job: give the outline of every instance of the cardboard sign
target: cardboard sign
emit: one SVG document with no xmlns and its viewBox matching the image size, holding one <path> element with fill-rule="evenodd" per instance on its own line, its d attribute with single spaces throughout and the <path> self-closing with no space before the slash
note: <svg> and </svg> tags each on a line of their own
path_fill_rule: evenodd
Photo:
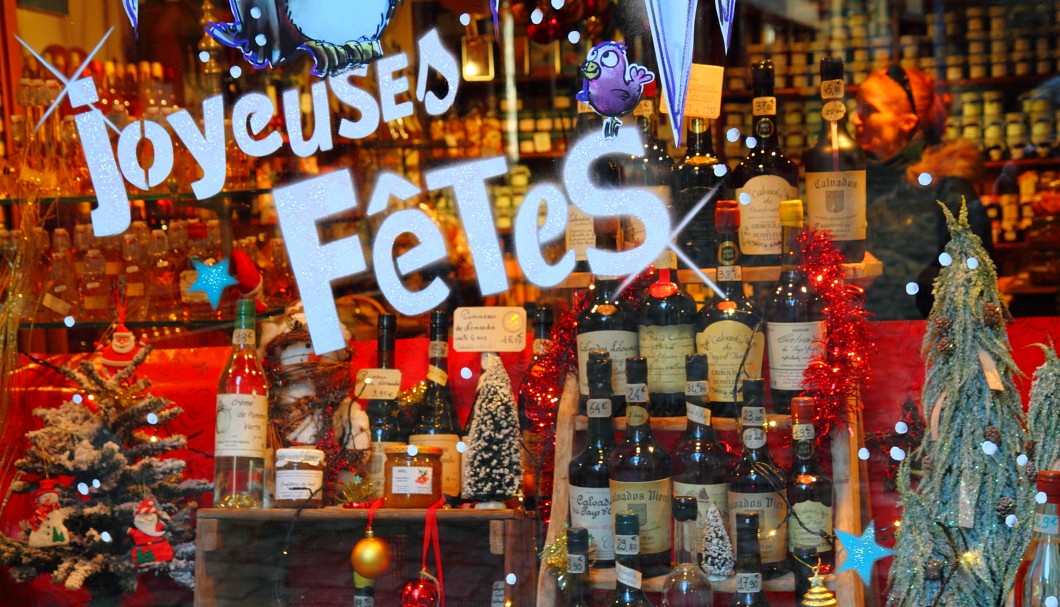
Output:
<svg viewBox="0 0 1060 607">
<path fill-rule="evenodd" d="M 463 307 L 457 309 L 454 315 L 453 324 L 454 331 L 453 344 L 454 349 L 459 352 L 509 352 L 522 351 L 526 344 L 526 313 L 523 307 Z"/>
<path fill-rule="evenodd" d="M 399 393 L 402 374 L 399 369 L 362 369 L 357 372 L 354 394 L 358 398 L 363 400 L 382 399 L 395 399 Z"/>
</svg>

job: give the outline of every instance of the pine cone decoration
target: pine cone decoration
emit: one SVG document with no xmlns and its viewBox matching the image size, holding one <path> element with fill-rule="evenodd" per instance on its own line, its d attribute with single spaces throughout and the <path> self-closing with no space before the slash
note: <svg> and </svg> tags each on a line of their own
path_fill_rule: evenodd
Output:
<svg viewBox="0 0 1060 607">
<path fill-rule="evenodd" d="M 1026 478 L 1027 479 L 1032 482 L 1036 482 L 1038 475 L 1038 470 L 1037 466 L 1033 460 L 1028 462 L 1023 471 Z"/>
<path fill-rule="evenodd" d="M 951 327 L 951 320 L 947 317 L 937 317 L 934 321 L 935 326 L 939 331 L 944 333 L 948 333 Z"/>
<path fill-rule="evenodd" d="M 925 455 L 921 461 L 921 469 L 924 474 L 928 474 L 932 471 L 933 465 L 933 459 L 930 455 Z"/>
<path fill-rule="evenodd" d="M 1023 446 L 1023 450 L 1029 459 L 1034 459 L 1036 451 L 1036 440 L 1027 440 Z"/>
<path fill-rule="evenodd" d="M 998 305 L 991 303 L 986 303 L 983 312 L 984 322 L 991 327 L 996 328 L 1002 325 L 1003 317 L 1002 311 Z"/>
<path fill-rule="evenodd" d="M 1001 442 L 1001 434 L 999 429 L 996 426 L 990 425 L 984 429 L 984 439 L 993 443 L 996 445 L 1000 446 Z"/>
<path fill-rule="evenodd" d="M 924 574 L 926 579 L 930 581 L 941 581 L 944 564 L 943 562 L 937 559 L 929 559 L 924 567 Z"/>
<path fill-rule="evenodd" d="M 998 499 L 995 508 L 995 510 L 999 518 L 1003 519 L 1014 512 L 1015 508 L 1015 503 L 1012 497 L 1007 496 L 1003 496 Z"/>
<path fill-rule="evenodd" d="M 956 346 L 954 342 L 951 338 L 947 337 L 943 337 L 937 342 L 936 347 L 937 351 L 942 354 L 950 354 L 954 350 Z"/>
</svg>

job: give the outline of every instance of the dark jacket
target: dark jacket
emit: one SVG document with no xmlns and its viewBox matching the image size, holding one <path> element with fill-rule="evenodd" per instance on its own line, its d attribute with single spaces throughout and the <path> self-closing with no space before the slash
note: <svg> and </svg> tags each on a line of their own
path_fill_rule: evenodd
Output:
<svg viewBox="0 0 1060 607">
<path fill-rule="evenodd" d="M 917 137 L 898 155 L 882 163 L 869 161 L 867 179 L 868 250 L 883 262 L 883 275 L 874 280 L 866 293 L 866 308 L 878 319 L 918 319 L 926 317 L 933 303 L 932 290 L 934 279 L 941 267 L 938 258 L 949 238 L 943 215 L 936 201 L 941 201 L 956 215 L 963 199 L 968 205 L 970 223 L 989 253 L 993 254 L 990 223 L 974 186 L 981 173 L 982 160 L 974 144 L 960 140 L 925 149 L 922 137 Z M 915 296 L 907 293 L 907 284 L 916 283 L 918 291 Z M 921 174 L 931 175 L 927 186 L 920 185 Z"/>
</svg>

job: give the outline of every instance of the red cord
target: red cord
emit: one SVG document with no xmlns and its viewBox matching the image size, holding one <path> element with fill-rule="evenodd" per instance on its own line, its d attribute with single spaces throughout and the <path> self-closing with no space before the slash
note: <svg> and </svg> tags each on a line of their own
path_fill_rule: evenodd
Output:
<svg viewBox="0 0 1060 607">
<path fill-rule="evenodd" d="M 424 539 L 422 558 L 422 570 L 428 570 L 427 561 L 430 546 L 433 542 L 435 560 L 439 590 L 439 607 L 444 607 L 445 603 L 444 586 L 444 582 L 440 549 L 440 540 L 437 519 L 437 510 L 446 504 L 444 496 L 427 510 L 425 526 Z"/>
</svg>

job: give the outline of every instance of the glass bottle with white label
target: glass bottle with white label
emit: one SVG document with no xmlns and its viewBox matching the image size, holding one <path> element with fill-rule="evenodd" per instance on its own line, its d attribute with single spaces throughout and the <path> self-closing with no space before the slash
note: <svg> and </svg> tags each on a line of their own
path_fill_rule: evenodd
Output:
<svg viewBox="0 0 1060 607">
<path fill-rule="evenodd" d="M 774 412 L 786 414 L 790 411 L 791 400 L 801 393 L 804 373 L 813 359 L 823 355 L 826 326 L 823 302 L 800 266 L 801 258 L 798 237 L 803 228 L 803 206 L 801 200 L 784 200 L 780 208 L 784 232 L 784 253 L 779 280 L 767 304 L 766 325 L 771 399 Z"/>
<path fill-rule="evenodd" d="M 398 410 L 397 400 L 392 399 L 369 399 L 365 411 L 369 418 L 371 445 L 371 451 L 368 467 L 368 479 L 371 484 L 373 499 L 382 497 L 385 478 L 386 447 L 405 444 L 405 440 L 401 433 L 397 418 Z M 394 369 L 394 350 L 396 327 L 396 318 L 394 314 L 385 313 L 378 316 L 377 364 L 380 369 Z"/>
<path fill-rule="evenodd" d="M 591 288 L 593 297 L 588 306 L 578 315 L 576 344 L 579 379 L 579 412 L 584 412 L 589 390 L 586 369 L 589 352 L 598 349 L 607 351 L 613 362 L 611 385 L 612 389 L 612 411 L 615 416 L 624 416 L 627 379 L 624 362 L 626 358 L 639 356 L 639 342 L 637 322 L 627 303 L 615 292 L 619 285 L 619 279 L 598 277 Z"/>
<path fill-rule="evenodd" d="M 265 469 L 268 421 L 268 383 L 256 354 L 255 341 L 255 306 L 252 300 L 242 299 L 237 303 L 231 353 L 218 383 L 215 440 L 214 508 L 259 508 L 263 506 L 265 495 Z"/>
<path fill-rule="evenodd" d="M 659 417 L 681 416 L 684 412 L 684 366 L 685 356 L 695 352 L 694 324 L 696 311 L 696 303 L 681 286 L 677 279 L 676 258 L 672 251 L 664 251 L 654 266 L 658 277 L 648 288 L 641 304 L 639 335 L 639 354 L 648 361 L 648 385 L 650 393 L 650 414 Z"/>
<path fill-rule="evenodd" d="M 615 560 L 609 473 L 610 455 L 615 447 L 614 428 L 611 411 L 611 370 L 612 362 L 606 351 L 598 350 L 589 353 L 587 368 L 589 379 L 590 397 L 587 403 L 588 423 L 588 433 L 584 449 L 571 459 L 568 467 L 570 520 L 572 526 L 587 528 L 591 536 L 596 557 L 591 566 L 598 569 L 614 567 Z"/>
<path fill-rule="evenodd" d="M 354 571 L 354 585 L 355 589 L 354 594 L 353 607 L 374 607 L 374 579 L 365 578 Z"/>
<path fill-rule="evenodd" d="M 774 94 L 775 70 L 771 59 L 765 59 L 752 66 L 751 74 L 754 99 L 752 100 L 753 132 L 744 139 L 751 150 L 733 171 L 732 181 L 741 210 L 743 228 L 740 233 L 740 245 L 745 266 L 760 266 L 777 265 L 781 252 L 781 230 L 779 211 L 781 201 L 798 197 L 798 167 L 781 151 L 777 129 L 777 100 Z"/>
<path fill-rule="evenodd" d="M 672 208 L 672 191 L 675 163 L 668 153 L 666 144 L 659 140 L 657 133 L 656 83 L 653 81 L 644 86 L 641 100 L 633 113 L 643 146 L 641 156 L 623 156 L 618 161 L 621 178 L 621 185 L 625 188 L 635 187 L 648 190 L 665 203 L 668 210 Z M 630 249 L 642 244 L 645 236 L 645 226 L 637 219 L 623 218 L 624 228 L 624 248 Z"/>
<path fill-rule="evenodd" d="M 460 441 L 461 429 L 448 382 L 448 315 L 444 310 L 434 310 L 430 316 L 428 351 L 428 365 L 424 395 L 420 403 L 418 420 L 409 439 L 409 444 L 442 448 L 442 490 L 445 495 L 459 496 L 461 487 L 461 455 L 456 446 Z"/>
<path fill-rule="evenodd" d="M 45 318 L 52 320 L 62 320 L 69 315 L 77 316 L 79 298 L 78 293 L 78 284 L 72 264 L 69 259 L 69 253 L 67 249 L 56 249 L 53 253 L 51 266 L 42 299 L 41 304 Z"/>
<path fill-rule="evenodd" d="M 674 448 L 671 456 L 673 464 L 673 496 L 690 496 L 696 498 L 698 506 L 699 541 L 702 545 L 709 507 L 712 502 L 718 509 L 723 521 L 728 521 L 728 498 L 729 482 L 735 458 L 726 445 L 720 441 L 711 423 L 712 415 L 705 402 L 707 387 L 707 357 L 701 354 L 693 354 L 686 357 L 686 386 L 685 390 L 687 423 L 685 431 Z"/>
<path fill-rule="evenodd" d="M 641 569 L 640 546 L 640 527 L 638 515 L 632 511 L 616 513 L 614 530 L 615 534 L 616 580 L 616 588 L 606 604 L 610 607 L 651 607 L 651 603 L 642 589 L 643 578 L 645 574 Z"/>
<path fill-rule="evenodd" d="M 87 321 L 98 321 L 105 320 L 111 313 L 111 291 L 110 280 L 105 271 L 106 265 L 106 259 L 98 249 L 90 249 L 85 253 L 83 267 L 78 287 L 81 300 L 80 304 L 81 312 L 78 320 Z"/>
<path fill-rule="evenodd" d="M 737 512 L 755 512 L 759 517 L 761 533 L 756 544 L 760 549 L 762 575 L 767 579 L 778 578 L 788 571 L 786 546 L 787 534 L 786 526 L 787 508 L 783 493 L 785 485 L 783 472 L 775 465 L 768 449 L 765 429 L 766 413 L 763 400 L 764 390 L 763 380 L 745 380 L 743 384 L 744 401 L 741 406 L 740 422 L 743 453 L 732 476 L 728 497 L 730 528 L 737 529 Z"/>
<path fill-rule="evenodd" d="M 696 607 L 711 606 L 713 602 L 713 591 L 708 577 L 700 567 L 700 557 L 703 532 L 697 521 L 699 508 L 697 499 L 689 496 L 674 496 L 672 510 L 675 528 L 675 566 L 668 576 L 663 587 L 662 606 L 667 607 Z"/>
<path fill-rule="evenodd" d="M 589 535 L 587 529 L 580 527 L 571 527 L 566 530 L 567 548 L 567 607 L 591 607 L 592 590 L 589 573 Z"/>
<path fill-rule="evenodd" d="M 567 249 L 575 251 L 576 257 L 575 272 L 586 272 L 590 271 L 584 249 L 594 247 L 605 250 L 621 250 L 622 241 L 619 216 L 589 216 L 571 204 L 566 234 Z M 619 170 L 613 156 L 606 156 L 595 160 L 589 165 L 589 179 L 598 187 L 606 189 L 614 189 L 620 186 Z M 593 133 L 600 134 L 603 128 L 603 117 L 594 110 L 588 102 L 578 101 L 575 130 L 578 140 Z"/>
<path fill-rule="evenodd" d="M 815 405 L 812 397 L 796 397 L 792 402 L 792 441 L 793 455 L 792 466 L 787 479 L 786 491 L 791 513 L 788 523 L 788 549 L 793 561 L 796 550 L 803 547 L 816 547 L 818 555 L 810 562 L 815 565 L 818 558 L 820 574 L 831 573 L 835 564 L 835 552 L 831 539 L 833 524 L 833 484 L 831 479 L 824 475 L 818 463 L 814 449 L 816 435 L 814 425 Z"/>
<path fill-rule="evenodd" d="M 866 215 L 866 155 L 847 129 L 845 97 L 844 64 L 840 57 L 823 56 L 820 61 L 822 116 L 821 127 L 816 143 L 805 151 L 802 159 L 805 170 L 807 224 L 814 229 L 829 231 L 847 262 L 856 263 L 864 260 L 867 224 Z"/>
<path fill-rule="evenodd" d="M 728 184 L 727 168 L 719 159 L 714 150 L 710 121 L 705 117 L 690 116 L 686 139 L 687 144 L 685 156 L 677 166 L 675 176 L 675 208 L 680 217 L 687 217 L 705 197 L 706 201 L 678 237 L 678 241 L 685 253 L 702 269 L 715 265 L 715 230 L 714 219 L 716 202 L 733 196 Z"/>
<path fill-rule="evenodd" d="M 707 400 L 714 415 L 718 417 L 735 418 L 738 414 L 738 404 L 743 400 L 738 388 L 743 379 L 761 377 L 765 343 L 764 327 L 752 299 L 745 295 L 738 238 L 740 222 L 739 204 L 732 200 L 720 200 L 715 211 L 715 224 L 717 228 L 717 284 L 726 297 L 714 296 L 706 301 L 696 316 L 695 329 L 696 351 L 707 356 L 708 366 Z"/>
<path fill-rule="evenodd" d="M 613 511 L 631 510 L 641 515 L 640 526 L 641 541 L 640 546 L 642 571 L 649 577 L 664 575 L 669 572 L 671 565 L 670 555 L 672 542 L 671 515 L 671 459 L 652 432 L 649 413 L 643 402 L 627 402 L 626 413 L 626 429 L 623 441 L 616 446 L 610 457 L 610 486 Z M 627 358 L 625 364 L 631 387 L 642 385 L 647 372 L 647 365 L 644 358 Z"/>
<path fill-rule="evenodd" d="M 136 233 L 127 232 L 122 235 L 121 255 L 125 285 L 125 295 L 126 315 L 129 320 L 142 320 L 147 312 L 147 303 L 145 297 L 145 289 L 148 278 L 147 269 L 143 264 L 143 253 L 141 243 Z"/>
<path fill-rule="evenodd" d="M 730 603 L 731 607 L 769 607 L 763 588 L 763 575 L 759 544 L 760 530 L 760 516 L 757 512 L 735 512 L 736 560 L 736 590 Z"/>
<path fill-rule="evenodd" d="M 1038 472 L 1037 487 L 1039 494 L 1034 519 L 1033 535 L 1029 546 L 1017 571 L 1014 587 L 1015 607 L 1026 607 L 1047 606 L 1052 603 L 1047 597 L 1060 597 L 1060 518 L 1058 508 L 1060 501 L 1060 471 L 1044 470 Z"/>
</svg>

